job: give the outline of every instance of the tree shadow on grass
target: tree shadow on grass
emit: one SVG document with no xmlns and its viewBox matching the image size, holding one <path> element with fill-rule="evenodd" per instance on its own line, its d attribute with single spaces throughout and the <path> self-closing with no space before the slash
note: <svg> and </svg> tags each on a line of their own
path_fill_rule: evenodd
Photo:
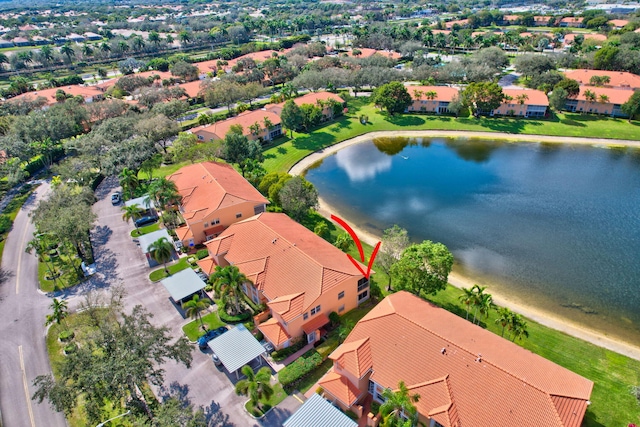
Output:
<svg viewBox="0 0 640 427">
<path fill-rule="evenodd" d="M 285 154 L 287 153 L 287 149 L 281 146 L 277 148 L 277 152 L 280 154 Z"/>
<path fill-rule="evenodd" d="M 606 427 L 602 423 L 597 420 L 597 415 L 592 412 L 590 408 L 588 408 L 585 415 L 582 425 L 582 426 L 587 427 Z"/>
<path fill-rule="evenodd" d="M 204 409 L 205 418 L 207 422 L 207 426 L 212 427 L 233 427 L 236 425 L 229 420 L 229 416 L 221 411 L 221 408 L 219 404 L 212 400 L 210 405 L 205 408 Z"/>
<path fill-rule="evenodd" d="M 424 124 L 425 122 L 424 118 L 416 116 L 394 115 L 390 115 L 386 114 L 384 117 L 384 120 L 398 126 L 404 127 L 405 126 L 419 126 Z"/>
<path fill-rule="evenodd" d="M 336 136 L 330 133 L 326 132 L 314 132 L 313 134 L 309 134 L 300 136 L 291 142 L 296 149 L 304 150 L 315 151 L 333 144 L 336 140 Z"/>
</svg>

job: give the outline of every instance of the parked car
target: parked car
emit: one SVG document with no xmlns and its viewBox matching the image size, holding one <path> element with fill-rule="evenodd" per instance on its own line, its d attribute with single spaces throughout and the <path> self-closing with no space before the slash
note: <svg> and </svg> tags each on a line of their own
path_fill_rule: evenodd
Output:
<svg viewBox="0 0 640 427">
<path fill-rule="evenodd" d="M 120 203 L 121 201 L 121 194 L 120 192 L 116 192 L 111 195 L 111 201 L 112 205 L 116 205 Z"/>
<path fill-rule="evenodd" d="M 216 329 L 220 335 L 221 335 L 229 330 L 225 327 L 223 326 Z"/>
<path fill-rule="evenodd" d="M 138 227 L 144 226 L 156 222 L 158 218 L 155 216 L 145 216 L 141 218 L 140 218 L 135 221 L 135 225 Z"/>
<path fill-rule="evenodd" d="M 208 331 L 202 336 L 197 340 L 199 347 L 201 350 L 205 350 L 208 348 L 207 343 L 221 334 L 220 333 L 217 329 L 213 330 Z"/>
<path fill-rule="evenodd" d="M 212 359 L 214 363 L 216 366 L 220 366 L 221 364 L 221 362 L 218 356 L 214 353 L 212 353 Z"/>
</svg>

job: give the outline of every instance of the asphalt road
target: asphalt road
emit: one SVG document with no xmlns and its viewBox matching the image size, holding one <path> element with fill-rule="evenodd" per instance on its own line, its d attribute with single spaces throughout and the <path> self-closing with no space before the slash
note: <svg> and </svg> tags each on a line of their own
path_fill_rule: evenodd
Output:
<svg viewBox="0 0 640 427">
<path fill-rule="evenodd" d="M 64 414 L 53 411 L 47 403 L 38 404 L 29 399 L 34 391 L 32 383 L 36 376 L 50 372 L 45 340 L 45 317 L 49 312 L 50 298 L 38 291 L 37 260 L 35 256 L 25 253 L 26 244 L 31 239 L 34 228 L 27 214 L 49 190 L 49 184 L 41 184 L 29 199 L 17 216 L 12 229 L 7 239 L 2 260 L 2 269 L 7 278 L 0 285 L 0 336 L 2 340 L 0 347 L 0 405 L 3 427 L 67 426 Z"/>
</svg>

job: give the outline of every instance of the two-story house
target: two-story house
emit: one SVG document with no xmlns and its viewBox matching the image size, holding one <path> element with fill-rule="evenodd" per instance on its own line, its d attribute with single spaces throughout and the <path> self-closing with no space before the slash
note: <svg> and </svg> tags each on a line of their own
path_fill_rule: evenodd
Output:
<svg viewBox="0 0 640 427">
<path fill-rule="evenodd" d="M 324 91 L 318 92 L 311 92 L 292 100 L 296 105 L 301 106 L 305 104 L 318 105 L 322 110 L 322 121 L 330 120 L 334 118 L 334 111 L 330 102 L 338 103 L 340 107 L 344 107 L 345 102 L 339 95 Z M 267 111 L 270 111 L 280 116 L 285 103 L 283 102 L 276 104 L 270 104 L 265 107 Z"/>
<path fill-rule="evenodd" d="M 270 111 L 259 109 L 261 110 L 246 111 L 234 117 L 211 124 L 196 127 L 188 131 L 196 135 L 199 142 L 206 142 L 224 139 L 226 134 L 230 131 L 232 126 L 237 125 L 241 126 L 244 135 L 250 140 L 259 140 L 265 142 L 270 141 L 281 136 L 282 132 L 280 116 Z"/>
<path fill-rule="evenodd" d="M 530 89 L 502 89 L 506 99 L 498 108 L 492 111 L 491 115 L 513 116 L 522 117 L 545 117 L 549 106 L 548 96 L 542 91 Z"/>
<path fill-rule="evenodd" d="M 397 390 L 400 381 L 404 382 L 412 395 L 417 394 L 420 398 L 415 404 L 422 425 L 433 427 L 489 426 L 494 427 L 575 427 L 580 426 L 588 406 L 593 386 L 592 382 L 456 315 L 403 290 L 388 296 L 360 320 L 344 342 L 330 356 L 334 365 L 318 383 L 325 397 L 344 410 L 351 410 L 366 417 L 366 425 L 375 426 L 379 420 L 362 412 L 373 401 L 384 403 L 384 389 Z"/>
<path fill-rule="evenodd" d="M 407 86 L 406 88 L 413 102 L 407 108 L 406 112 L 415 112 L 434 113 L 438 114 L 449 113 L 448 106 L 451 101 L 459 95 L 459 90 L 455 88 L 447 86 Z"/>
<path fill-rule="evenodd" d="M 219 236 L 205 243 L 210 255 L 198 263 L 206 274 L 211 274 L 217 266 L 234 265 L 251 280 L 243 285 L 244 292 L 256 303 L 267 303 L 272 317 L 257 326 L 277 350 L 288 346 L 295 340 L 302 338 L 310 343 L 319 339 L 322 334 L 322 329 L 329 321 L 328 316 L 332 311 L 342 315 L 369 299 L 369 282 L 344 253 L 283 213 L 263 213 L 232 225 Z"/>
<path fill-rule="evenodd" d="M 203 162 L 183 167 L 167 177 L 174 182 L 181 197 L 179 211 L 187 224 L 175 230 L 179 239 L 185 247 L 192 247 L 215 237 L 232 224 L 265 211 L 268 200 L 263 196 L 243 177 L 231 166 L 231 165 L 215 162 Z"/>
</svg>

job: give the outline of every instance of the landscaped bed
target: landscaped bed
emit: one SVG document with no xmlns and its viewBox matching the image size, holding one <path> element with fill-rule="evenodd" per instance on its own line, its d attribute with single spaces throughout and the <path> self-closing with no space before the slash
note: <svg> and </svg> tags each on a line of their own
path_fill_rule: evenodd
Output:
<svg viewBox="0 0 640 427">
<path fill-rule="evenodd" d="M 169 269 L 169 274 L 174 274 L 185 269 L 190 267 L 187 257 L 182 257 L 174 264 L 167 266 L 168 271 Z M 150 273 L 149 278 L 152 282 L 156 282 L 168 277 L 168 276 L 163 266 L 155 270 Z"/>
<path fill-rule="evenodd" d="M 193 342 L 197 340 L 204 332 L 202 328 L 199 320 L 194 320 L 181 328 L 189 340 L 189 341 Z M 221 321 L 216 310 L 210 313 L 202 316 L 202 322 L 204 323 L 208 330 L 213 330 L 226 325 L 225 323 Z"/>
</svg>

